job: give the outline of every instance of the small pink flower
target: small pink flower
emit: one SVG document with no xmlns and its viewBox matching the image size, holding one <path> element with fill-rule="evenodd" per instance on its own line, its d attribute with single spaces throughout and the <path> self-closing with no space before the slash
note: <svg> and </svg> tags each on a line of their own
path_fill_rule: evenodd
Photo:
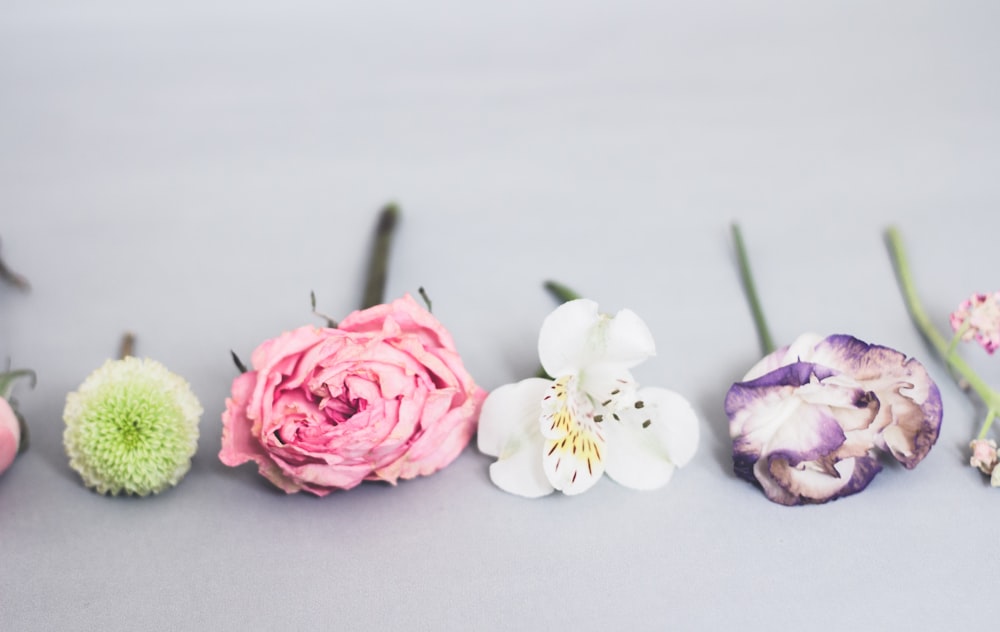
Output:
<svg viewBox="0 0 1000 632">
<path fill-rule="evenodd" d="M 304 490 L 323 497 L 336 489 L 350 489 L 365 480 L 381 480 L 391 483 L 433 473 L 452 462 L 472 438 L 485 393 L 466 372 L 449 333 L 435 317 L 409 297 L 352 313 L 336 328 L 302 327 L 261 344 L 252 354 L 253 369 L 235 379 L 222 419 L 224 424 L 220 460 L 231 467 L 255 460 L 261 474 L 287 493 Z"/>
<path fill-rule="evenodd" d="M 976 294 L 961 303 L 959 307 L 950 317 L 950 323 L 955 333 L 965 328 L 962 338 L 966 342 L 974 339 L 981 344 L 988 353 L 993 354 L 996 349 L 1000 347 L 1000 291 L 992 294 Z"/>
<path fill-rule="evenodd" d="M 970 447 L 972 451 L 972 455 L 970 459 L 970 465 L 979 468 L 980 471 L 988 475 L 992 473 L 998 461 L 997 446 L 995 440 L 977 439 L 970 442 Z"/>
<path fill-rule="evenodd" d="M 6 399 L 0 398 L 0 473 L 6 470 L 13 462 L 18 452 L 21 438 L 20 426 L 16 414 Z"/>
</svg>

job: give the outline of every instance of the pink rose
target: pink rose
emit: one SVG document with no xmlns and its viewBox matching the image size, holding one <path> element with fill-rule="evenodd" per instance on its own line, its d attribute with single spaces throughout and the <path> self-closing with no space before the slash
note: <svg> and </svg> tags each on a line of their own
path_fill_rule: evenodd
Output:
<svg viewBox="0 0 1000 632">
<path fill-rule="evenodd" d="M 16 414 L 6 399 L 0 398 L 0 473 L 6 470 L 13 462 L 18 452 L 21 438 L 20 426 Z"/>
<path fill-rule="evenodd" d="M 220 460 L 231 467 L 255 460 L 262 475 L 289 494 L 303 489 L 322 497 L 336 489 L 350 489 L 365 480 L 395 481 L 431 474 L 452 462 L 472 438 L 485 393 L 466 372 L 448 331 L 409 295 L 404 298 L 350 314 L 337 328 L 303 327 L 262 343 L 252 354 L 252 369 L 235 379 L 222 418 L 224 424 Z"/>
</svg>

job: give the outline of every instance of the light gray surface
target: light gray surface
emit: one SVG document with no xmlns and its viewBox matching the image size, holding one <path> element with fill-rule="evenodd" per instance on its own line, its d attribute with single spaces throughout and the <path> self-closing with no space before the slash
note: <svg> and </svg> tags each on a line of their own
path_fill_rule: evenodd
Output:
<svg viewBox="0 0 1000 632">
<path fill-rule="evenodd" d="M 1000 154 L 997 4 L 992 2 L 746 3 L 536 3 L 471 8 L 463 3 L 173 3 L 150 9 L 123 2 L 5 3 L 0 13 L 0 231 L 5 258 L 35 283 L 30 296 L 0 289 L 0 354 L 39 371 L 38 388 L 18 391 L 35 444 L 0 480 L 0 627 L 6 630 L 247 629 L 770 629 L 963 629 L 995 625 L 993 524 L 1000 518 L 1000 498 L 966 462 L 965 446 L 983 413 L 958 391 L 907 320 L 880 235 L 889 222 L 902 225 L 921 293 L 937 324 L 970 292 L 996 289 Z M 315 288 L 321 309 L 342 316 L 356 305 L 374 211 L 388 198 L 400 201 L 405 213 L 391 267 L 390 296 L 426 286 L 474 376 L 488 390 L 534 371 L 537 328 L 552 304 L 539 285 L 548 276 L 570 283 L 611 311 L 628 305 L 648 321 L 660 354 L 637 372 L 642 383 L 671 387 L 691 397 L 704 420 L 698 457 L 663 491 L 640 494 L 604 480 L 582 497 L 525 501 L 496 490 L 486 477 L 489 461 L 471 448 L 439 475 L 391 487 L 373 484 L 322 499 L 278 493 L 249 466 L 233 470 L 219 464 L 220 416 L 234 371 L 227 356 L 311 319 L 307 293 Z M 802 331 L 845 332 L 919 356 L 940 384 L 946 412 L 941 440 L 914 472 L 888 466 L 866 492 L 822 507 L 780 508 L 732 475 L 722 402 L 727 386 L 757 359 L 756 341 L 728 248 L 727 224 L 742 220 L 775 336 L 786 342 Z M 199 453 L 181 486 L 152 499 L 104 498 L 85 490 L 67 465 L 61 446 L 63 397 L 114 351 L 124 328 L 139 332 L 139 350 L 187 377 L 205 407 Z M 970 347 L 967 354 L 993 384 L 1000 382 L 995 360 Z"/>
</svg>

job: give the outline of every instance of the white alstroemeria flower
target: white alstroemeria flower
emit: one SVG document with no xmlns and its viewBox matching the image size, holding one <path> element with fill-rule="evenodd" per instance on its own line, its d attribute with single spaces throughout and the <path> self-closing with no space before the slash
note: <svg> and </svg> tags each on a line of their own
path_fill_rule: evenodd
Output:
<svg viewBox="0 0 1000 632">
<path fill-rule="evenodd" d="M 661 388 L 639 388 L 629 370 L 655 354 L 655 344 L 646 324 L 631 310 L 622 310 L 612 317 L 599 313 L 596 302 L 580 298 L 563 304 L 546 317 L 539 334 L 539 355 L 543 369 L 556 379 L 533 378 L 500 387 L 489 394 L 483 406 L 479 422 L 478 441 L 479 451 L 499 459 L 489 467 L 492 481 L 507 492 L 527 497 L 540 497 L 557 489 L 572 496 L 592 487 L 605 471 L 617 482 L 628 487 L 645 490 L 659 488 L 668 482 L 675 468 L 687 464 L 696 452 L 699 435 L 698 418 L 689 403 L 677 393 Z"/>
</svg>

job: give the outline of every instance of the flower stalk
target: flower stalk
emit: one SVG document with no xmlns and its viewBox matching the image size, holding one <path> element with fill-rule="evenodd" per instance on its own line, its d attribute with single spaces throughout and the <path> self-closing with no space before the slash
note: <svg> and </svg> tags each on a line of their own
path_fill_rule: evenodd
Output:
<svg viewBox="0 0 1000 632">
<path fill-rule="evenodd" d="M 0 278 L 17 288 L 26 291 L 30 289 L 30 284 L 26 277 L 17 273 L 9 268 L 0 256 Z"/>
<path fill-rule="evenodd" d="M 14 383 L 19 379 L 26 378 L 30 379 L 32 389 L 36 384 L 37 379 L 34 371 L 27 369 L 19 369 L 0 373 L 0 398 L 9 400 L 12 393 Z"/>
<path fill-rule="evenodd" d="M 747 253 L 739 225 L 733 222 L 731 229 L 742 283 L 752 314 L 757 332 L 762 354 L 767 355 L 774 351 L 776 347 L 766 321 L 757 292 L 750 267 Z"/>
<path fill-rule="evenodd" d="M 904 302 L 912 319 L 922 334 L 940 356 L 952 373 L 959 376 L 981 398 L 987 409 L 987 415 L 979 434 L 979 438 L 985 437 L 1000 409 L 1000 392 L 990 388 L 982 378 L 960 357 L 954 351 L 953 341 L 946 339 L 932 324 L 917 295 L 900 233 L 896 227 L 890 227 L 886 232 L 886 239 Z M 956 339 L 965 332 L 961 330 L 956 335 Z"/>
<path fill-rule="evenodd" d="M 544 283 L 544 288 L 551 293 L 553 297 L 561 303 L 563 303 L 582 298 L 579 294 L 567 286 L 552 280 L 549 280 Z"/>
<path fill-rule="evenodd" d="M 125 332 L 122 337 L 121 343 L 120 344 L 119 359 L 123 359 L 134 355 L 134 350 L 136 338 L 132 332 Z"/>
<path fill-rule="evenodd" d="M 366 281 L 361 308 L 366 309 L 383 303 L 385 290 L 388 262 L 392 241 L 399 218 L 399 207 L 391 202 L 382 209 L 376 229 L 374 243 L 369 263 Z"/>
</svg>

